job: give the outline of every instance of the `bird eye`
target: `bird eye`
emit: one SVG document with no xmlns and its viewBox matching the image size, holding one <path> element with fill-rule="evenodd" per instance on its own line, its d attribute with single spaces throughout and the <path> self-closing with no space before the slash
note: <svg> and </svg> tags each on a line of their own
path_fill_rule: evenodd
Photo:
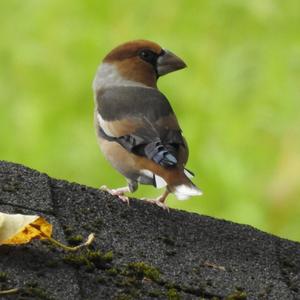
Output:
<svg viewBox="0 0 300 300">
<path fill-rule="evenodd" d="M 158 55 L 152 51 L 145 49 L 147 50 L 143 50 L 139 52 L 139 57 L 143 60 L 153 65 L 157 64 L 156 63 L 157 57 Z"/>
<path fill-rule="evenodd" d="M 151 54 L 147 51 L 141 51 L 140 56 L 144 58 L 146 58 Z"/>
</svg>

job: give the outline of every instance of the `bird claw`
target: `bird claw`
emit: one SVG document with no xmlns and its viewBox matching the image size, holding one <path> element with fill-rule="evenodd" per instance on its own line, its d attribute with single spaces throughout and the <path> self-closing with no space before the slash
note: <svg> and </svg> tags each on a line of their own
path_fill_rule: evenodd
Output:
<svg viewBox="0 0 300 300">
<path fill-rule="evenodd" d="M 124 191 L 123 190 L 115 189 L 110 189 L 106 186 L 104 185 L 100 187 L 100 190 L 106 191 L 107 192 L 114 196 L 116 196 L 123 202 L 128 204 L 129 206 L 129 197 L 128 197 L 124 195 Z"/>
<path fill-rule="evenodd" d="M 122 194 L 114 193 L 116 194 L 112 193 L 112 195 L 116 196 L 123 202 L 128 204 L 129 207 L 129 197 L 126 196 Z"/>
<path fill-rule="evenodd" d="M 164 209 L 165 211 L 166 209 L 169 213 L 169 207 L 163 202 L 162 202 L 160 198 L 154 199 L 152 199 L 142 198 L 142 200 L 148 201 L 148 202 L 156 205 Z"/>
<path fill-rule="evenodd" d="M 106 185 L 102 185 L 99 189 L 103 191 L 109 192 L 110 191 Z"/>
</svg>

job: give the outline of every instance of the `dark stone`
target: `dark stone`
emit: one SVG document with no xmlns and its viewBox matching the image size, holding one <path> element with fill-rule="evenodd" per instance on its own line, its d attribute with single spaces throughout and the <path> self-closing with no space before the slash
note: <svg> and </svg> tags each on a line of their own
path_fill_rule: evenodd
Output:
<svg viewBox="0 0 300 300">
<path fill-rule="evenodd" d="M 51 212 L 53 208 L 51 200 L 51 191 L 49 187 L 49 177 L 45 174 L 26 168 L 21 165 L 0 161 L 0 204 L 11 204 L 16 207 L 31 209 L 37 211 L 42 211 Z"/>
<path fill-rule="evenodd" d="M 1 289 L 18 287 L 23 289 L 25 295 L 17 294 L 6 299 L 26 299 L 26 293 L 32 293 L 29 298 L 46 299 L 228 299 L 300 299 L 300 244 L 273 236 L 248 226 L 172 209 L 168 212 L 154 205 L 138 200 L 132 199 L 129 206 L 105 192 L 83 186 L 54 179 L 19 165 L 0 161 L 0 208 L 2 212 L 15 213 L 38 214 L 43 216 L 54 225 L 54 237 L 61 241 L 65 242 L 79 236 L 87 237 L 89 233 L 95 232 L 97 238 L 90 247 L 71 254 L 56 248 L 45 242 L 37 241 L 21 246 L 0 246 L 0 272 L 5 280 L 0 282 Z"/>
</svg>

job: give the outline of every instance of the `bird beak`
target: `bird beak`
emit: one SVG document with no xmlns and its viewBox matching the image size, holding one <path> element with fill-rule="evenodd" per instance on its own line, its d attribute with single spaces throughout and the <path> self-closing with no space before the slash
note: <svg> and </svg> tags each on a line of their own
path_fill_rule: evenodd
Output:
<svg viewBox="0 0 300 300">
<path fill-rule="evenodd" d="M 158 57 L 157 62 L 157 72 L 158 76 L 161 76 L 171 72 L 185 68 L 187 66 L 182 59 L 181 59 L 171 52 L 167 50 L 163 50 L 163 54 Z"/>
</svg>

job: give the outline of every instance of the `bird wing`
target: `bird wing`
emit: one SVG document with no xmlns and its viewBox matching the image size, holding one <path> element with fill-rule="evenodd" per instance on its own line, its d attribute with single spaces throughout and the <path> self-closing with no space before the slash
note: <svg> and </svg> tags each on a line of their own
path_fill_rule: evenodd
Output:
<svg viewBox="0 0 300 300">
<path fill-rule="evenodd" d="M 98 92 L 96 100 L 97 104 L 97 108 L 96 115 L 99 133 L 102 138 L 119 143 L 123 147 L 128 151 L 147 158 L 164 167 L 173 166 L 177 165 L 178 163 L 183 164 L 187 161 L 188 151 L 186 143 L 183 137 L 175 115 L 166 97 L 156 89 L 140 87 L 116 87 L 106 89 Z"/>
</svg>

